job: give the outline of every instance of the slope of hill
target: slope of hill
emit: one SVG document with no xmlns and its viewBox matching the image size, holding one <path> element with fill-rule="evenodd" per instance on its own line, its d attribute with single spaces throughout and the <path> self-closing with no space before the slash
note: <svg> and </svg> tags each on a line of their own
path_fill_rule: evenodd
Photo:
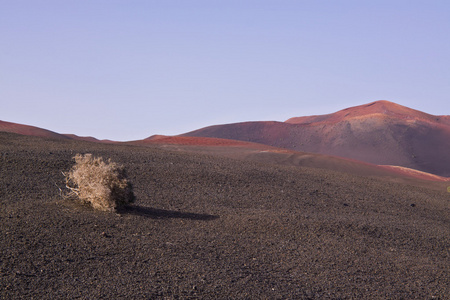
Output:
<svg viewBox="0 0 450 300">
<path fill-rule="evenodd" d="M 68 139 L 86 141 L 96 142 L 103 143 L 116 143 L 115 141 L 107 140 L 100 140 L 90 136 L 80 136 L 73 134 L 62 134 L 58 133 L 45 129 L 34 126 L 26 125 L 15 123 L 3 121 L 0 120 L 0 132 L 7 132 L 14 133 L 22 135 L 49 138 L 64 139 Z"/>
<path fill-rule="evenodd" d="M 450 176 L 450 157 L 448 150 L 450 146 L 450 116 L 434 116 L 386 101 L 378 101 L 368 104 L 350 108 L 332 114 L 317 116 L 293 118 L 283 122 L 248 122 L 211 126 L 184 134 L 183 136 L 211 137 L 232 139 L 253 142 L 300 151 L 332 155 L 359 160 L 379 165 L 396 165 L 448 177 Z"/>
<path fill-rule="evenodd" d="M 318 168 L 343 172 L 355 175 L 369 176 L 403 182 L 421 186 L 426 185 L 442 190 L 444 186 L 438 182 L 448 182 L 449 178 L 439 176 L 402 167 L 380 166 L 360 161 L 331 156 L 298 151 L 275 147 L 259 143 L 219 138 L 183 136 L 167 136 L 157 135 L 141 140 L 126 142 L 118 142 L 107 140 L 101 140 L 91 137 L 82 137 L 72 134 L 60 134 L 47 130 L 31 126 L 5 122 L 0 122 L 0 131 L 16 133 L 24 135 L 61 139 L 68 139 L 100 143 L 137 145 L 142 146 L 157 146 L 178 151 L 185 151 L 193 153 L 201 153 L 250 161 L 255 161 L 267 163 Z M 269 136 L 275 136 L 283 140 L 279 128 L 289 126 L 284 123 L 276 122 L 262 122 L 250 123 L 243 124 L 251 126 L 250 133 L 261 132 Z"/>
<path fill-rule="evenodd" d="M 56 138 L 69 139 L 70 137 L 65 136 L 61 134 L 48 130 L 32 126 L 14 123 L 10 122 L 2 121 L 0 119 L 0 132 L 7 132 L 19 134 L 24 135 L 42 137 L 52 138 Z"/>
<path fill-rule="evenodd" d="M 321 122 L 330 124 L 352 119 L 357 118 L 377 117 L 382 118 L 393 118 L 413 121 L 415 120 L 419 120 L 435 124 L 439 124 L 446 126 L 450 126 L 450 116 L 435 116 L 388 101 L 384 100 L 380 100 L 367 104 L 349 108 L 331 114 L 314 116 L 296 117 L 288 119 L 286 123 L 296 124 L 319 123 Z"/>
<path fill-rule="evenodd" d="M 278 148 L 262 144 L 233 140 L 214 138 L 171 136 L 163 136 L 159 135 L 143 140 L 123 143 L 133 145 L 159 147 L 167 150 L 192 153 L 198 153 L 216 156 L 225 157 L 247 161 L 253 161 L 267 164 L 315 168 L 346 173 L 352 175 L 383 179 L 383 180 L 406 183 L 418 186 L 424 186 L 438 190 L 446 190 L 450 178 L 435 175 L 403 167 L 379 165 L 333 156 L 295 151 L 282 148 Z"/>
<path fill-rule="evenodd" d="M 255 143 L 236 140 L 217 138 L 191 137 L 155 135 L 143 140 L 134 141 L 126 142 L 127 144 L 144 145 L 174 145 L 197 146 L 226 147 L 240 147 L 265 150 L 263 149 L 274 149 L 276 148 L 267 145 Z"/>
<path fill-rule="evenodd" d="M 2 132 L 0 136 L 0 237 L 0 299 L 9 299 L 229 299 L 444 299 L 450 294 L 448 248 L 450 235 L 448 193 L 318 169 L 258 163 L 194 153 L 169 151 L 149 145 L 145 147 L 122 144 L 106 144 L 64 139 L 53 139 L 24 136 Z M 124 164 L 138 200 L 134 206 L 117 214 L 93 211 L 61 197 L 59 189 L 65 187 L 62 172 L 71 168 L 73 154 L 88 152 Z"/>
<path fill-rule="evenodd" d="M 90 136 L 80 136 L 73 134 L 63 134 L 64 136 L 74 140 L 87 141 L 91 142 L 108 143 L 118 143 L 118 142 L 110 140 L 104 139 L 100 140 L 94 137 Z"/>
</svg>

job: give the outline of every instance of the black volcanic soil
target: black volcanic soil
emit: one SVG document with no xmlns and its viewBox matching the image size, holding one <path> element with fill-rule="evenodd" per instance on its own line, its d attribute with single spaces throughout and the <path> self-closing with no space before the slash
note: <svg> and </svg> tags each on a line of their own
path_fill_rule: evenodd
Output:
<svg viewBox="0 0 450 300">
<path fill-rule="evenodd" d="M 79 141 L 53 140 L 0 133 L 0 232 L 0 294 L 2 299 L 254 299 L 447 299 L 450 294 L 450 193 L 313 169 L 255 163 L 196 154 L 178 153 L 150 147 L 99 144 Z M 63 199 L 58 189 L 63 187 L 62 171 L 67 171 L 73 163 L 72 156 L 86 151 L 124 164 L 134 185 L 137 199 L 135 206 L 118 214 L 93 211 L 89 208 Z"/>
</svg>

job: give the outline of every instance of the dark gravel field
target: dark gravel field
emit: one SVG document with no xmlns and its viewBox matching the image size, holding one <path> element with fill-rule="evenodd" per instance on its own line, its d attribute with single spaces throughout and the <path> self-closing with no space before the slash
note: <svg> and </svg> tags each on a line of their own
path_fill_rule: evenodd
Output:
<svg viewBox="0 0 450 300">
<path fill-rule="evenodd" d="M 450 193 L 317 169 L 264 164 L 190 153 L 173 152 L 155 147 L 112 145 L 65 140 L 55 140 L 0 133 L 0 299 L 450 299 Z M 90 153 L 123 164 L 133 185 L 137 200 L 133 207 L 117 213 L 100 212 L 61 197 L 59 189 L 64 187 L 63 171 L 68 171 L 74 162 L 72 158 L 77 153 Z"/>
</svg>

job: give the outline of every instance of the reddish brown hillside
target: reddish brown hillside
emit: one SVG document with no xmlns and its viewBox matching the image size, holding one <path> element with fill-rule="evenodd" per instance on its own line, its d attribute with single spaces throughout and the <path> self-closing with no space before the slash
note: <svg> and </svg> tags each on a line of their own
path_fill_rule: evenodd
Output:
<svg viewBox="0 0 450 300">
<path fill-rule="evenodd" d="M 71 139 L 91 142 L 108 143 L 120 143 L 115 141 L 105 139 L 101 140 L 91 136 L 80 136 L 73 134 L 63 134 L 63 135 Z"/>
<path fill-rule="evenodd" d="M 0 121 L 0 132 L 7 132 L 19 134 L 23 135 L 41 137 L 50 138 L 67 139 L 87 141 L 91 142 L 110 143 L 117 143 L 109 140 L 99 140 L 93 137 L 88 136 L 86 137 L 73 134 L 62 134 L 58 133 L 45 129 L 33 126 L 3 121 Z"/>
<path fill-rule="evenodd" d="M 273 149 L 275 148 L 267 145 L 241 141 L 237 140 L 224 139 L 220 138 L 211 138 L 197 137 L 173 136 L 155 135 L 146 139 L 137 141 L 126 142 L 130 144 L 141 145 L 151 144 L 170 145 L 200 146 L 223 147 L 244 147 L 250 149 L 255 149 L 262 150 Z"/>
<path fill-rule="evenodd" d="M 260 143 L 277 147 L 281 146 L 277 142 L 281 143 L 290 139 L 289 131 L 292 125 L 287 123 L 270 121 L 271 122 L 260 121 L 262 122 L 247 122 L 210 126 L 181 135 L 182 136 L 200 137 L 219 138 L 237 140 L 249 142 Z"/>
<path fill-rule="evenodd" d="M 250 122 L 211 126 L 188 133 L 183 136 L 212 137 L 232 139 L 253 142 L 300 151 L 331 155 L 360 160 L 379 165 L 395 165 L 418 170 L 446 177 L 450 177 L 450 116 L 434 116 L 393 103 L 386 101 L 378 101 L 368 104 L 350 108 L 328 115 L 294 118 L 284 122 Z"/>
<path fill-rule="evenodd" d="M 155 135 L 147 139 L 138 141 L 128 142 L 126 144 L 145 146 L 149 145 L 156 146 L 160 146 L 166 149 L 177 151 L 199 153 L 217 156 L 221 156 L 248 161 L 255 161 L 267 164 L 273 164 L 331 170 L 361 176 L 365 176 L 381 178 L 398 182 L 405 182 L 409 184 L 423 186 L 432 187 L 441 190 L 445 187 L 440 183 L 449 182 L 450 178 L 446 178 L 435 175 L 401 167 L 389 166 L 379 166 L 372 164 L 354 160 L 319 154 L 301 152 L 254 143 L 215 138 Z"/>
<path fill-rule="evenodd" d="M 40 128 L 32 126 L 8 122 L 4 121 L 0 121 L 0 132 L 7 132 L 19 134 L 32 136 L 52 138 L 59 138 L 68 139 L 70 138 L 55 132 Z"/>
<path fill-rule="evenodd" d="M 331 124 L 353 119 L 374 117 L 385 118 L 390 118 L 408 121 L 419 121 L 432 123 L 437 125 L 450 126 L 450 116 L 436 116 L 419 111 L 384 100 L 380 100 L 367 104 L 349 108 L 330 114 L 314 116 L 296 117 L 288 119 L 285 123 L 296 124 L 319 123 L 327 123 Z"/>
</svg>

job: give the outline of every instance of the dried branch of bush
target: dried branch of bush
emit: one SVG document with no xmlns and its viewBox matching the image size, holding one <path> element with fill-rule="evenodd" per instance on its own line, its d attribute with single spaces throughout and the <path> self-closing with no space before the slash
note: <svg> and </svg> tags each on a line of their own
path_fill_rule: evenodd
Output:
<svg viewBox="0 0 450 300">
<path fill-rule="evenodd" d="M 84 154 L 86 155 L 77 154 L 74 158 L 75 164 L 69 172 L 64 174 L 66 181 L 66 186 L 69 191 L 65 196 L 71 199 L 75 197 L 91 205 L 93 208 L 105 211 L 110 211 L 127 205 L 134 202 L 135 198 L 131 184 L 126 177 L 126 173 L 124 167 L 108 160 L 106 163 L 102 157 L 93 157 L 92 154 Z"/>
</svg>

